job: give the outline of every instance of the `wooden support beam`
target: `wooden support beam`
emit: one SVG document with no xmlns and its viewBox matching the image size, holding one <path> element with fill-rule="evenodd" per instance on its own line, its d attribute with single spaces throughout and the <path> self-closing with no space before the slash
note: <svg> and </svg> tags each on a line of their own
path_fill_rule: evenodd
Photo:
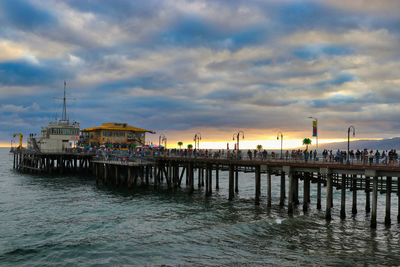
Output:
<svg viewBox="0 0 400 267">
<path fill-rule="evenodd" d="M 284 206 L 285 196 L 286 198 L 285 193 L 285 189 L 286 185 L 285 184 L 285 172 L 282 171 L 281 173 L 280 186 L 280 204 L 279 204 L 281 207 Z"/>
<path fill-rule="evenodd" d="M 234 196 L 234 165 L 230 164 L 229 167 L 229 200 L 233 200 Z"/>
<path fill-rule="evenodd" d="M 99 179 L 99 169 L 98 164 L 94 164 L 95 172 L 96 181 L 96 185 L 98 185 L 99 181 L 98 183 Z"/>
<path fill-rule="evenodd" d="M 358 180 L 357 175 L 353 175 L 352 184 L 352 202 L 352 214 L 357 214 L 357 182 Z"/>
<path fill-rule="evenodd" d="M 295 205 L 299 205 L 300 201 L 299 203 L 299 176 L 295 173 L 293 174 L 294 182 L 294 193 L 293 200 Z"/>
<path fill-rule="evenodd" d="M 115 186 L 117 186 L 118 188 L 119 182 L 119 176 L 118 167 L 117 165 L 113 166 L 115 167 L 115 175 L 114 180 Z"/>
<path fill-rule="evenodd" d="M 304 172 L 303 187 L 303 212 L 307 212 L 308 210 L 308 206 L 310 202 L 310 173 L 306 172 L 305 174 Z"/>
<path fill-rule="evenodd" d="M 340 217 L 341 219 L 345 219 L 346 217 L 345 207 L 346 203 L 346 174 L 342 174 L 341 187 L 341 202 Z"/>
<path fill-rule="evenodd" d="M 391 197 L 392 181 L 392 177 L 388 176 L 386 178 L 386 205 L 385 220 L 385 224 L 386 226 L 390 226 L 391 224 Z"/>
<path fill-rule="evenodd" d="M 331 220 L 331 216 L 332 200 L 333 195 L 332 174 L 333 173 L 329 172 L 326 174 L 327 186 L 326 191 L 327 189 L 326 198 L 327 196 L 326 203 L 326 212 L 325 216 L 326 220 Z"/>
<path fill-rule="evenodd" d="M 168 188 L 171 188 L 171 183 L 170 178 L 168 174 L 169 170 L 169 167 L 167 166 L 162 166 L 162 171 L 164 172 Z"/>
<path fill-rule="evenodd" d="M 150 183 L 149 178 L 151 177 L 149 177 L 151 173 L 151 166 L 147 165 L 146 167 L 145 165 L 145 182 L 147 187 Z"/>
<path fill-rule="evenodd" d="M 204 182 L 204 177 L 205 179 L 204 174 L 205 171 L 203 166 L 201 169 L 201 185 L 204 186 L 205 185 Z"/>
<path fill-rule="evenodd" d="M 132 187 L 132 179 L 131 168 L 129 165 L 127 168 L 127 187 L 130 188 Z"/>
<path fill-rule="evenodd" d="M 367 176 L 365 178 L 365 189 L 366 197 L 366 201 L 365 205 L 366 203 L 365 209 L 368 214 L 370 211 L 370 178 L 371 177 Z"/>
<path fill-rule="evenodd" d="M 206 171 L 205 184 L 205 196 L 209 196 L 209 185 L 210 187 L 209 180 L 209 166 L 207 163 L 206 167 Z"/>
<path fill-rule="evenodd" d="M 271 171 L 267 170 L 267 207 L 271 207 L 272 205 L 272 196 L 271 179 Z"/>
<path fill-rule="evenodd" d="M 201 172 L 200 167 L 199 165 L 197 169 L 198 175 L 198 188 L 200 189 L 202 185 L 201 182 Z"/>
<path fill-rule="evenodd" d="M 193 163 L 191 162 L 190 161 L 188 165 L 188 169 L 187 173 L 189 174 L 189 194 L 192 194 L 194 191 L 194 174 Z"/>
<path fill-rule="evenodd" d="M 377 224 L 377 206 L 378 188 L 378 178 L 379 177 L 375 176 L 373 178 L 373 187 L 372 204 L 371 222 L 371 228 L 376 228 Z"/>
<path fill-rule="evenodd" d="M 294 212 L 294 200 L 295 192 L 294 194 L 295 186 L 295 181 L 294 174 L 290 169 L 290 167 L 287 168 L 288 171 L 285 171 L 286 174 L 288 174 L 289 187 L 288 200 L 288 212 L 289 216 L 292 216 Z"/>
<path fill-rule="evenodd" d="M 239 166 L 236 166 L 235 175 L 235 192 L 238 193 L 239 191 L 239 184 L 238 186 L 239 180 L 239 174 L 238 170 Z"/>
<path fill-rule="evenodd" d="M 321 202 L 321 173 L 318 172 L 317 177 L 318 181 L 317 182 L 317 209 L 320 210 L 321 210 L 322 207 Z"/>
<path fill-rule="evenodd" d="M 103 167 L 104 168 L 103 185 L 109 184 L 108 183 L 108 175 L 107 168 L 108 168 L 107 164 L 104 164 Z"/>
<path fill-rule="evenodd" d="M 214 189 L 219 190 L 219 164 L 216 164 L 215 168 L 216 167 L 215 173 L 216 181 L 216 188 Z"/>
<path fill-rule="evenodd" d="M 182 180 L 185 173 L 188 174 L 187 167 L 185 166 L 183 166 L 182 169 L 179 180 L 178 186 L 180 187 L 181 185 Z M 188 175 L 187 174 L 186 176 L 186 184 L 188 184 Z M 178 170 L 179 172 L 179 169 Z"/>
<path fill-rule="evenodd" d="M 261 180 L 260 165 L 257 165 L 255 168 L 255 204 L 258 205 L 260 204 L 261 186 Z"/>
<path fill-rule="evenodd" d="M 212 169 L 212 164 L 209 164 L 208 173 L 209 171 L 209 195 L 212 195 L 212 171 L 213 167 Z"/>
<path fill-rule="evenodd" d="M 160 183 L 160 179 L 161 171 L 160 164 L 158 161 L 158 163 L 154 168 L 155 173 L 154 176 L 154 188 L 158 188 L 158 187 Z"/>
</svg>

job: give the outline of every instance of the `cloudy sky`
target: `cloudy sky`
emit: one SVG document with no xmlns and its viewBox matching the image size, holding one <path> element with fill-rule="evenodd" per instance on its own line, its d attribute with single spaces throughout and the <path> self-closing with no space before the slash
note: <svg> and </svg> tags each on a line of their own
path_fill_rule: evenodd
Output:
<svg viewBox="0 0 400 267">
<path fill-rule="evenodd" d="M 359 0 L 305 1 L 230 1 L 197 1 L 175 0 L 171 1 L 75 0 L 68 1 L 36 0 L 1 0 L 0 6 L 0 143 L 9 143 L 14 132 L 36 133 L 61 111 L 61 102 L 55 98 L 62 96 L 63 82 L 67 81 L 68 95 L 72 98 L 67 105 L 70 118 L 80 122 L 82 128 L 96 126 L 104 122 L 127 122 L 132 125 L 156 131 L 157 135 L 149 136 L 152 140 L 158 140 L 158 134 L 164 133 L 172 144 L 178 140 L 191 141 L 195 132 L 201 132 L 204 141 L 230 141 L 234 132 L 240 130 L 245 131 L 245 140 L 276 140 L 277 131 L 282 131 L 287 139 L 311 138 L 311 116 L 318 117 L 320 141 L 347 138 L 347 127 L 354 124 L 357 138 L 385 138 L 399 136 L 400 122 L 400 1 L 363 1 Z"/>
</svg>

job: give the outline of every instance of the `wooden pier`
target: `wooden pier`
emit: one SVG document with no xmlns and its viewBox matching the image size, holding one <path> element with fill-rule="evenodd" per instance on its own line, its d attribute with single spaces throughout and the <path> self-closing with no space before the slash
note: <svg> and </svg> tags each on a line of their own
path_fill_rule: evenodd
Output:
<svg viewBox="0 0 400 267">
<path fill-rule="evenodd" d="M 90 169 L 93 153 L 44 153 L 25 150 L 16 150 L 12 151 L 13 155 L 13 169 L 25 173 L 36 173 L 59 174 L 63 174 L 90 173 Z"/>
<path fill-rule="evenodd" d="M 214 188 L 219 191 L 219 178 L 220 172 L 228 172 L 228 178 L 229 190 L 228 199 L 233 200 L 240 189 L 239 173 L 254 173 L 255 204 L 260 205 L 262 175 L 266 175 L 267 195 L 267 207 L 272 207 L 272 193 L 279 193 L 279 205 L 283 207 L 287 198 L 287 213 L 292 217 L 302 199 L 302 211 L 307 212 L 311 203 L 310 193 L 312 184 L 317 187 L 316 209 L 321 210 L 322 187 L 326 187 L 325 219 L 332 220 L 333 194 L 333 189 L 340 190 L 341 194 L 340 209 L 340 219 L 346 219 L 346 191 L 352 191 L 351 206 L 352 215 L 357 213 L 357 202 L 358 192 L 364 192 L 366 201 L 365 212 L 370 213 L 371 227 L 376 228 L 377 224 L 377 202 L 379 194 L 385 195 L 386 202 L 384 224 L 391 226 L 391 203 L 393 194 L 397 195 L 398 203 L 397 220 L 400 224 L 400 166 L 370 165 L 351 165 L 317 162 L 306 162 L 278 160 L 241 160 L 183 157 L 155 157 L 148 161 L 131 162 L 127 161 L 111 161 L 97 160 L 93 154 L 71 153 L 55 154 L 15 152 L 14 157 L 14 169 L 24 172 L 67 173 L 85 173 L 89 171 L 96 177 L 96 182 L 105 185 L 132 188 L 136 186 L 150 186 L 157 188 L 164 186 L 171 190 L 184 187 L 188 194 L 192 194 L 195 189 L 204 189 L 205 198 L 211 196 Z M 280 192 L 272 192 L 271 181 L 273 175 L 280 180 Z M 303 196 L 299 197 L 299 188 L 302 184 L 303 188 Z M 286 183 L 288 183 L 288 192 L 286 192 Z"/>
</svg>

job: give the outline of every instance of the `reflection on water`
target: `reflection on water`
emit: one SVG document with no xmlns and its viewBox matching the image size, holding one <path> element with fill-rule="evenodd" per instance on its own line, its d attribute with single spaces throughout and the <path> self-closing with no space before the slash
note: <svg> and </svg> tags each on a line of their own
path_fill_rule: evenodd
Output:
<svg viewBox="0 0 400 267">
<path fill-rule="evenodd" d="M 196 191 L 191 197 L 182 190 L 177 192 L 140 188 L 128 191 L 96 186 L 94 181 L 86 177 L 39 176 L 23 175 L 12 172 L 8 152 L 0 149 L 0 210 L 1 214 L 0 241 L 0 262 L 6 265 L 40 265 L 60 263 L 66 265 L 88 264 L 119 265 L 225 265 L 240 264 L 263 265 L 358 265 L 367 264 L 398 265 L 400 261 L 399 225 L 393 223 L 391 228 L 384 228 L 384 195 L 379 195 L 378 228 L 372 231 L 369 226 L 369 216 L 364 213 L 365 198 L 362 192 L 358 194 L 358 214 L 351 216 L 351 201 L 348 202 L 346 220 L 339 220 L 340 192 L 334 194 L 333 220 L 326 223 L 323 211 L 316 210 L 316 186 L 312 185 L 310 211 L 304 214 L 300 203 L 293 218 L 288 218 L 286 208 L 279 208 L 279 177 L 273 177 L 273 205 L 271 209 L 266 209 L 266 176 L 262 177 L 262 197 L 260 206 L 254 206 L 254 178 L 252 174 L 240 174 L 240 193 L 232 203 L 228 201 L 227 173 L 220 174 L 220 191 L 213 191 L 213 196 L 206 199 L 203 192 Z M 397 197 L 393 197 L 392 221 L 396 222 L 397 210 Z M 345 198 L 351 200 L 351 192 Z M 300 182 L 300 199 L 302 194 Z M 322 207 L 326 207 L 323 199 Z"/>
</svg>

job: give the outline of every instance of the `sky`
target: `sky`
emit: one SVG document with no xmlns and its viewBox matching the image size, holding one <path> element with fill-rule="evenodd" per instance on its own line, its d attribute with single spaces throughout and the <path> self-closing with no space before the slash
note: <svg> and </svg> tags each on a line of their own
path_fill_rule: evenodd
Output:
<svg viewBox="0 0 400 267">
<path fill-rule="evenodd" d="M 67 84 L 68 105 L 67 110 L 71 120 L 79 121 L 82 128 L 97 126 L 105 122 L 126 122 L 131 125 L 155 131 L 154 135 L 148 134 L 147 139 L 156 143 L 160 134 L 164 134 L 172 146 L 177 142 L 192 143 L 194 134 L 201 133 L 203 146 L 222 147 L 240 130 L 245 133 L 244 145 L 249 147 L 262 142 L 270 148 L 280 147 L 280 141 L 275 138 L 279 131 L 284 134 L 284 147 L 295 146 L 301 139 L 312 136 L 312 116 L 318 119 L 318 135 L 320 143 L 347 138 L 347 127 L 354 125 L 357 138 L 388 138 L 399 136 L 400 92 L 400 1 L 390 0 L 371 1 L 353 0 L 299 1 L 279 0 L 273 1 L 229 0 L 198 1 L 176 0 L 170 1 L 96 0 L 1 0 L 0 6 L 0 143 L 9 144 L 13 133 L 40 133 L 40 128 L 56 117 L 60 117 L 64 80 Z"/>
</svg>

